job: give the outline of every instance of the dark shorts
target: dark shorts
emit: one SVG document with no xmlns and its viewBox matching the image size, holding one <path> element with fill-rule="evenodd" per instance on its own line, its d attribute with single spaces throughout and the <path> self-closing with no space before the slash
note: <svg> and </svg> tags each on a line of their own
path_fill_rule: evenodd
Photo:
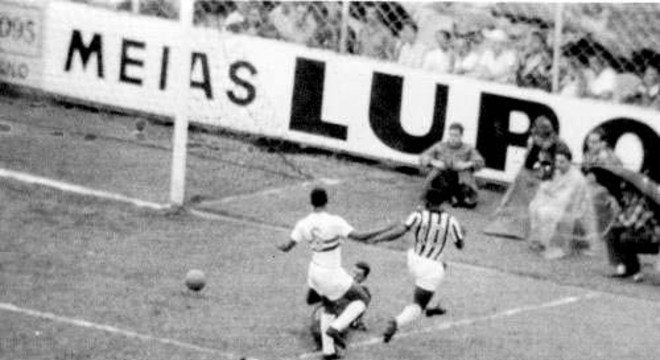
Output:
<svg viewBox="0 0 660 360">
<path fill-rule="evenodd" d="M 335 301 L 324 301 L 324 304 L 328 310 L 330 312 L 336 315 L 338 315 L 345 310 L 345 309 L 351 302 L 358 301 L 363 301 L 367 307 L 371 300 L 371 296 L 369 292 L 366 287 L 357 284 L 353 284 L 345 294 L 340 298 Z"/>
</svg>

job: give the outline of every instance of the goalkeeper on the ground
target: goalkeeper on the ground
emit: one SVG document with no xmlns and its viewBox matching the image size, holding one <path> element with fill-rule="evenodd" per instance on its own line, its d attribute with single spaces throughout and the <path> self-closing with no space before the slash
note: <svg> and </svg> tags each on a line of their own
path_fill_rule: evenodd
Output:
<svg viewBox="0 0 660 360">
<path fill-rule="evenodd" d="M 321 349 L 321 337 L 320 316 L 324 307 L 329 312 L 333 314 L 340 314 L 344 307 L 349 304 L 346 302 L 330 302 L 325 300 L 314 291 L 309 291 L 307 299 L 308 305 L 315 305 L 311 318 L 310 332 L 317 346 L 317 349 Z M 366 280 L 370 272 L 370 267 L 367 262 L 359 261 L 353 266 L 352 273 L 356 284 L 362 288 L 369 298 L 371 298 L 371 294 L 367 287 L 361 284 Z M 365 331 L 368 329 L 364 322 L 363 314 L 350 324 L 349 329 Z M 344 336 L 347 335 L 345 331 Z"/>
</svg>

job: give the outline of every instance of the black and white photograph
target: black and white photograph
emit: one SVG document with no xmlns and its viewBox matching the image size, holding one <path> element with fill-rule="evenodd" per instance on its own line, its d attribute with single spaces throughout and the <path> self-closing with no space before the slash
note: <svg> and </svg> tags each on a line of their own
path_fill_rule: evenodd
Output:
<svg viewBox="0 0 660 360">
<path fill-rule="evenodd" d="M 442 1 L 0 0 L 0 360 L 660 360 L 660 1 Z"/>
</svg>

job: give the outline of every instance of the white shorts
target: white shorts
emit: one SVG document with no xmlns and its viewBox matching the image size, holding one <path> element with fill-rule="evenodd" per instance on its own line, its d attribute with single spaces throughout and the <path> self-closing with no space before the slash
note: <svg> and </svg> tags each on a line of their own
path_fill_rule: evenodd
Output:
<svg viewBox="0 0 660 360">
<path fill-rule="evenodd" d="M 308 277 L 308 285 L 318 293 L 323 296 L 327 297 L 329 300 L 334 301 L 342 297 L 349 289 L 353 283 L 353 279 L 342 267 L 332 268 L 328 268 L 319 266 L 312 262 L 309 264 Z"/>
<path fill-rule="evenodd" d="M 438 287 L 444 278 L 445 274 L 445 269 L 442 262 L 437 261 L 422 257 L 416 254 L 413 249 L 410 249 L 407 254 L 407 258 L 408 268 L 415 281 L 416 286 L 428 291 L 435 292 Z"/>
</svg>

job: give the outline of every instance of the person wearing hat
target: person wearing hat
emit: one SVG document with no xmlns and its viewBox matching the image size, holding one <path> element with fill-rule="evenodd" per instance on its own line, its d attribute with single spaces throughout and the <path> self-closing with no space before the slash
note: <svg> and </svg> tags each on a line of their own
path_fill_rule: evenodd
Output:
<svg viewBox="0 0 660 360">
<path fill-rule="evenodd" d="M 482 32 L 486 41 L 486 47 L 481 56 L 477 70 L 477 77 L 484 80 L 505 83 L 513 83 L 515 76 L 515 69 L 517 62 L 517 57 L 514 51 L 508 47 L 509 38 L 506 32 L 500 29 L 489 30 Z"/>
</svg>

